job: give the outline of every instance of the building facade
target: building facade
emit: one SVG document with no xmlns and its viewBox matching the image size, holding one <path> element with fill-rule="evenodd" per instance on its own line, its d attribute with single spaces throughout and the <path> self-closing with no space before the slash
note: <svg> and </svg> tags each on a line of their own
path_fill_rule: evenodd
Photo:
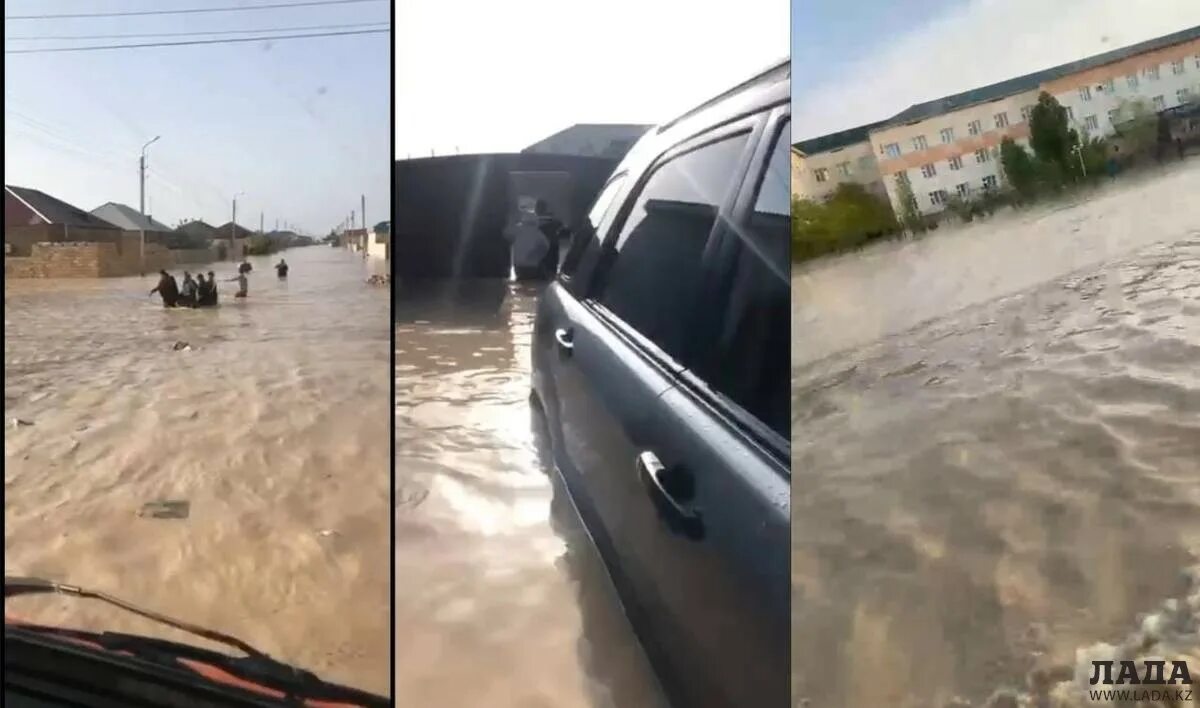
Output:
<svg viewBox="0 0 1200 708">
<path fill-rule="evenodd" d="M 1114 134 L 1114 126 L 1129 116 L 1131 102 L 1142 102 L 1159 114 L 1200 100 L 1200 26 L 998 83 L 911 106 L 888 120 L 799 143 L 793 190 L 799 198 L 826 198 L 842 180 L 880 185 L 895 209 L 900 211 L 899 181 L 906 177 L 922 214 L 942 212 L 952 197 L 970 199 L 1003 185 L 1004 177 L 999 158 L 999 145 L 1005 137 L 1028 146 L 1030 114 L 1042 91 L 1051 94 L 1067 110 L 1069 122 L 1082 135 L 1105 138 Z M 865 144 L 857 139 L 864 132 Z"/>
</svg>

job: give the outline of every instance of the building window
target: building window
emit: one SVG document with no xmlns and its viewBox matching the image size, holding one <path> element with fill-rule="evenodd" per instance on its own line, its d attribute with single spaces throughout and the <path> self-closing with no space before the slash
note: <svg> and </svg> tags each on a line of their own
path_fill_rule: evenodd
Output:
<svg viewBox="0 0 1200 708">
<path fill-rule="evenodd" d="M 943 190 L 937 190 L 929 193 L 931 203 L 935 206 L 937 206 L 945 204 L 947 196 L 946 192 Z"/>
<path fill-rule="evenodd" d="M 1118 109 L 1110 109 L 1108 112 L 1108 119 L 1110 124 L 1115 126 L 1118 123 L 1119 111 Z"/>
<path fill-rule="evenodd" d="M 1157 111 L 1161 111 L 1165 109 L 1165 99 L 1163 95 L 1159 95 L 1152 98 L 1154 109 Z"/>
<path fill-rule="evenodd" d="M 994 115 L 996 129 L 1001 129 L 1008 126 L 1009 122 L 1007 112 L 1002 112 Z"/>
<path fill-rule="evenodd" d="M 1188 103 L 1191 97 L 1189 89 L 1184 88 L 1177 91 L 1177 99 L 1178 103 L 1183 104 Z"/>
<path fill-rule="evenodd" d="M 949 165 L 950 169 L 956 171 L 962 168 L 963 164 L 961 156 L 956 156 L 949 159 Z"/>
<path fill-rule="evenodd" d="M 1200 69 L 1200 54 L 1198 54 L 1194 56 L 1195 62 L 1195 66 Z"/>
<path fill-rule="evenodd" d="M 936 170 L 934 164 L 930 163 L 922 166 L 921 171 L 924 177 L 929 178 L 936 176 Z"/>
<path fill-rule="evenodd" d="M 973 120 L 968 125 L 968 130 L 969 134 L 973 136 L 982 134 L 982 126 L 981 121 L 977 120 Z"/>
<path fill-rule="evenodd" d="M 896 143 L 890 143 L 883 146 L 883 150 L 886 155 L 891 158 L 896 158 L 900 157 L 901 153 L 899 145 Z"/>
<path fill-rule="evenodd" d="M 988 162 L 990 159 L 990 154 L 987 149 L 980 149 L 975 151 L 975 158 L 977 163 L 982 164 Z"/>
<path fill-rule="evenodd" d="M 1032 114 L 1034 106 L 1029 105 L 1022 107 L 1021 112 L 1023 121 L 1027 122 L 1031 121 Z"/>
<path fill-rule="evenodd" d="M 958 196 L 962 198 L 968 198 L 970 190 L 968 183 L 961 183 L 956 186 L 956 192 Z"/>
<path fill-rule="evenodd" d="M 988 190 L 996 188 L 998 181 L 996 175 L 988 175 L 983 178 L 982 182 L 984 190 Z"/>
<path fill-rule="evenodd" d="M 920 135 L 913 138 L 912 143 L 915 151 L 919 151 L 927 149 L 928 146 L 927 141 L 924 135 Z"/>
<path fill-rule="evenodd" d="M 950 144 L 954 142 L 954 132 L 953 128 L 945 128 L 940 131 L 941 140 L 943 144 Z"/>
<path fill-rule="evenodd" d="M 1130 89 L 1137 89 L 1139 85 L 1138 78 L 1136 74 L 1129 74 L 1126 78 L 1127 84 Z"/>
<path fill-rule="evenodd" d="M 1084 86 L 1079 88 L 1079 95 L 1082 101 L 1091 101 L 1091 91 L 1090 86 Z"/>
<path fill-rule="evenodd" d="M 1143 74 L 1149 81 L 1154 81 L 1159 79 L 1159 67 L 1157 66 L 1149 67 L 1143 70 Z"/>
<path fill-rule="evenodd" d="M 1185 70 L 1185 66 L 1184 61 L 1181 59 L 1172 62 L 1172 70 L 1173 74 L 1178 75 L 1183 74 Z"/>
<path fill-rule="evenodd" d="M 1104 92 L 1111 94 L 1115 93 L 1115 86 L 1114 79 L 1110 78 L 1103 83 Z"/>
<path fill-rule="evenodd" d="M 818 168 L 814 170 L 814 175 L 815 179 L 818 183 L 822 183 L 828 181 L 828 172 L 826 168 Z"/>
<path fill-rule="evenodd" d="M 838 171 L 842 176 L 849 177 L 851 173 L 850 166 L 850 162 L 842 162 L 837 165 Z"/>
<path fill-rule="evenodd" d="M 1073 112 L 1073 108 L 1069 106 L 1064 106 L 1065 113 L 1068 120 L 1073 122 L 1074 120 Z"/>
<path fill-rule="evenodd" d="M 1097 130 L 1099 126 L 1098 120 L 1096 115 L 1089 115 L 1085 117 L 1085 125 L 1087 129 L 1092 130 Z"/>
</svg>

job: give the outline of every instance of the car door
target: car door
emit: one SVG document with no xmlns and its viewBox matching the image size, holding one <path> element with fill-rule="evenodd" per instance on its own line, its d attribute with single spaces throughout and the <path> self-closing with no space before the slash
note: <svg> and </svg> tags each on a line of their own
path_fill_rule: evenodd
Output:
<svg viewBox="0 0 1200 708">
<path fill-rule="evenodd" d="M 695 653 L 695 669 L 718 677 L 726 706 L 790 706 L 790 245 L 790 132 L 785 108 L 772 115 L 765 138 L 759 145 L 754 170 L 729 217 L 714 236 L 710 266 L 712 287 L 697 308 L 708 315 L 693 325 L 694 346 L 685 356 L 686 368 L 675 385 L 660 397 L 656 435 L 639 454 L 642 482 L 657 498 L 659 528 L 676 529 L 673 533 L 638 532 L 645 540 L 636 547 L 655 576 L 647 583 L 660 594 L 656 605 L 673 616 L 659 622 Z"/>
<path fill-rule="evenodd" d="M 735 636 L 725 638 L 731 650 L 722 660 L 698 640 L 709 635 L 696 629 L 712 624 L 712 613 L 754 614 L 752 595 L 738 597 L 729 584 L 740 588 L 746 580 L 721 580 L 714 595 L 705 588 L 685 588 L 686 578 L 728 571 L 702 557 L 730 543 L 693 538 L 688 519 L 665 516 L 660 508 L 665 499 L 648 452 L 659 450 L 670 460 L 682 433 L 668 429 L 680 424 L 671 394 L 684 370 L 695 324 L 706 315 L 697 309 L 717 272 L 712 270 L 713 249 L 736 202 L 767 119 L 765 115 L 744 119 L 685 142 L 661 157 L 632 190 L 603 241 L 590 283 L 573 297 L 557 286 L 548 291 L 557 357 L 552 365 L 558 421 L 557 462 L 612 572 L 634 624 L 669 691 L 684 706 L 769 705 L 742 701 L 762 691 L 737 689 L 746 682 L 733 674 L 746 669 L 760 679 L 762 674 L 736 653 L 744 642 Z M 681 538 L 687 540 L 687 560 L 668 558 Z M 663 572 L 664 567 L 677 567 L 677 577 Z M 699 561 L 701 568 L 680 568 Z M 704 599 L 719 600 L 719 605 L 707 605 Z"/>
</svg>

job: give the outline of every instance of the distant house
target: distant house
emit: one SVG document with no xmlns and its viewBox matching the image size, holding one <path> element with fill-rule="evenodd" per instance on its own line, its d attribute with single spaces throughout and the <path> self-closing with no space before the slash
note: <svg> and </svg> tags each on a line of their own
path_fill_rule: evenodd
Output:
<svg viewBox="0 0 1200 708">
<path fill-rule="evenodd" d="M 218 237 L 218 233 L 216 228 L 201 220 L 196 220 L 183 223 L 175 229 L 175 233 L 179 234 L 195 242 L 210 242 Z"/>
<path fill-rule="evenodd" d="M 81 209 L 36 189 L 5 185 L 5 255 L 29 255 L 32 245 L 37 242 L 88 241 L 100 231 L 110 235 L 121 230 L 118 226 Z"/>
<path fill-rule="evenodd" d="M 126 205 L 113 202 L 109 202 L 92 210 L 91 214 L 126 230 L 159 233 L 168 233 L 172 231 L 170 227 Z"/>
<path fill-rule="evenodd" d="M 227 240 L 231 238 L 240 239 L 247 239 L 257 233 L 240 225 L 234 225 L 233 222 L 227 222 L 220 226 L 216 227 L 216 238 Z"/>
<path fill-rule="evenodd" d="M 129 275 L 170 266 L 173 262 L 170 252 L 158 244 L 143 245 L 138 234 L 132 233 L 109 221 L 35 189 L 5 185 L 5 276 L 17 278 L 101 277 Z"/>
<path fill-rule="evenodd" d="M 635 124 L 576 124 L 527 147 L 521 152 L 592 157 L 601 157 L 620 160 L 652 126 Z"/>
<path fill-rule="evenodd" d="M 51 225 L 74 226 L 82 228 L 94 228 L 111 229 L 120 227 L 102 218 L 85 211 L 36 189 L 6 185 L 5 190 L 5 227 L 14 226 L 32 226 Z"/>
<path fill-rule="evenodd" d="M 366 246 L 366 252 L 368 256 L 379 259 L 390 260 L 390 222 L 384 221 L 375 225 L 368 236 Z"/>
</svg>

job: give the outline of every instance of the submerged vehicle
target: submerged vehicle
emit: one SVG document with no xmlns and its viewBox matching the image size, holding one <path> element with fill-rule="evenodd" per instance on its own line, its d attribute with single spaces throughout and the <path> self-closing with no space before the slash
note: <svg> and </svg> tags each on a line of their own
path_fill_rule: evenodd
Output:
<svg viewBox="0 0 1200 708">
<path fill-rule="evenodd" d="M 67 706 L 300 706 L 312 708 L 372 708 L 392 705 L 390 699 L 325 681 L 312 673 L 274 659 L 238 638 L 173 619 L 103 593 L 42 579 L 5 576 L 4 601 L 21 596 L 55 594 L 99 601 L 241 652 L 241 657 L 170 640 L 130 634 L 87 631 L 24 622 L 5 613 L 4 676 L 3 704 L 9 708 Z"/>
<path fill-rule="evenodd" d="M 790 239 L 790 62 L 783 62 L 646 135 L 617 167 L 576 232 L 557 277 L 541 294 L 534 328 L 532 403 L 549 430 L 555 466 L 607 566 L 634 629 L 675 705 L 702 708 L 787 708 L 790 704 Z"/>
</svg>

